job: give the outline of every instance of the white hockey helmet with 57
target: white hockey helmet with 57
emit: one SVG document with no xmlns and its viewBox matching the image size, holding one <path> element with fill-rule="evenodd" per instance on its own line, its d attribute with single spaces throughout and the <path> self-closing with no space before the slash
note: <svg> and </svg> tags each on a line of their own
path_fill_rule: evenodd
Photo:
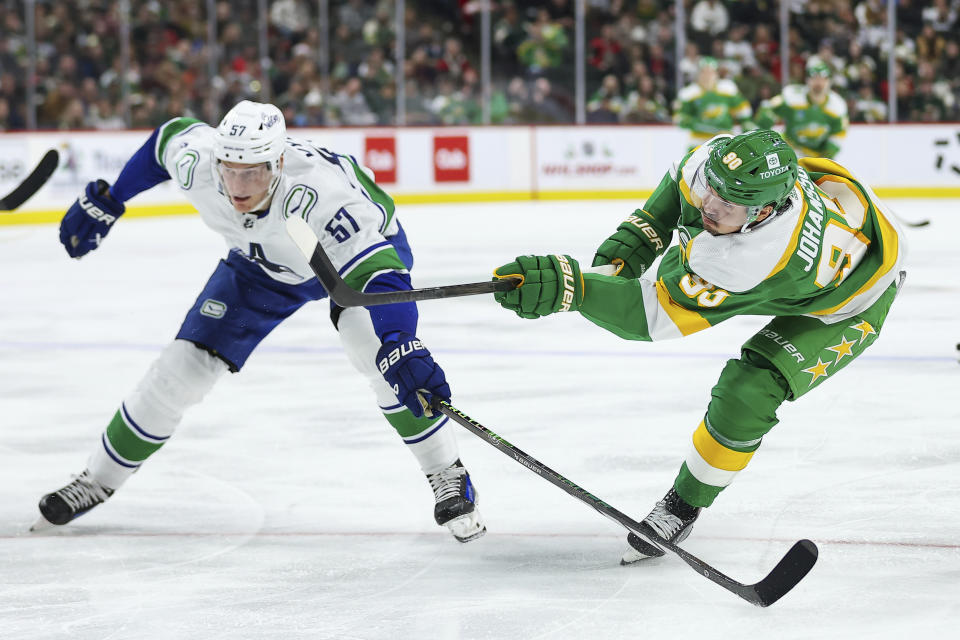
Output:
<svg viewBox="0 0 960 640">
<path fill-rule="evenodd" d="M 216 128 L 213 141 L 214 165 L 219 177 L 219 165 L 224 162 L 258 165 L 264 163 L 270 172 L 271 178 L 264 203 L 269 199 L 278 185 L 281 175 L 281 160 L 285 149 L 286 127 L 282 112 L 274 105 L 243 100 L 228 111 Z"/>
</svg>

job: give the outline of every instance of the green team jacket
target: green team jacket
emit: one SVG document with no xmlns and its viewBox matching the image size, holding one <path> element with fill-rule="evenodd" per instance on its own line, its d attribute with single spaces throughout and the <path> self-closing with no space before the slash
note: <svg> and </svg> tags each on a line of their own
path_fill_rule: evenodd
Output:
<svg viewBox="0 0 960 640">
<path fill-rule="evenodd" d="M 839 141 L 846 133 L 848 122 L 847 105 L 843 98 L 831 90 L 822 104 L 815 104 L 809 99 L 807 86 L 803 85 L 787 85 L 780 94 L 760 106 L 756 120 L 758 126 L 762 128 L 771 128 L 776 122 L 783 122 L 785 127 L 784 138 L 800 155 L 832 158 L 840 150 Z"/>
<path fill-rule="evenodd" d="M 674 108 L 675 112 L 674 120 L 677 125 L 690 131 L 696 137 L 701 137 L 704 141 L 719 133 L 730 132 L 735 123 L 750 127 L 750 119 L 752 115 L 752 109 L 748 101 L 742 96 L 734 82 L 728 79 L 720 79 L 713 90 L 704 90 L 699 84 L 694 83 L 683 88 L 678 95 Z"/>
<path fill-rule="evenodd" d="M 651 268 L 639 279 L 584 273 L 584 299 L 579 311 L 592 322 L 624 338 L 649 341 L 686 336 L 738 315 L 813 316 L 828 324 L 845 320 L 870 307 L 896 279 L 902 266 L 904 248 L 895 220 L 869 188 L 838 163 L 822 158 L 803 159 L 789 209 L 765 221 L 748 232 L 714 236 L 704 230 L 694 193 L 689 188 L 697 167 L 705 161 L 716 138 L 687 154 L 663 179 L 651 198 L 627 220 L 641 229 L 657 255 L 664 254 L 655 274 Z M 679 243 L 668 247 L 673 230 L 677 231 Z"/>
</svg>

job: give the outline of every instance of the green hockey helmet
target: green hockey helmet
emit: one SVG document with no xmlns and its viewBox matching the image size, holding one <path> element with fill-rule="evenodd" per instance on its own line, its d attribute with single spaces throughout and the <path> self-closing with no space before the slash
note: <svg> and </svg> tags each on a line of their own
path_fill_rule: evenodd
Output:
<svg viewBox="0 0 960 640">
<path fill-rule="evenodd" d="M 716 58 L 709 56 L 701 56 L 698 62 L 698 68 L 701 69 L 707 68 L 716 70 L 719 68 L 719 64 Z"/>
<path fill-rule="evenodd" d="M 807 65 L 806 71 L 807 77 L 822 77 L 831 78 L 832 74 L 832 71 L 829 65 L 821 61 L 817 61 Z"/>
<path fill-rule="evenodd" d="M 765 205 L 773 205 L 774 211 L 784 204 L 793 190 L 798 177 L 797 155 L 776 131 L 757 129 L 718 142 L 713 148 L 703 168 L 703 174 L 706 182 L 724 201 L 745 206 L 747 210 L 746 224 L 754 222 Z"/>
</svg>

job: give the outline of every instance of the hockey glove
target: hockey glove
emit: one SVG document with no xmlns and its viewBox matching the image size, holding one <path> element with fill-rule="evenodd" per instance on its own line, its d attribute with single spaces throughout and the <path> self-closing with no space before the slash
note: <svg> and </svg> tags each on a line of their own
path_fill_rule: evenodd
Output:
<svg viewBox="0 0 960 640">
<path fill-rule="evenodd" d="M 450 400 L 451 392 L 443 371 L 435 362 L 430 353 L 417 337 L 405 332 L 398 332 L 383 343 L 377 354 L 376 361 L 379 370 L 396 395 L 399 402 L 407 407 L 415 417 L 433 417 L 433 412 L 428 408 L 433 395 L 445 400 Z"/>
<path fill-rule="evenodd" d="M 518 277 L 523 280 L 515 290 L 494 293 L 495 300 L 505 308 L 516 312 L 520 317 L 532 319 L 557 312 L 578 310 L 583 300 L 584 290 L 583 278 L 577 261 L 565 255 L 535 256 L 518 256 L 515 261 L 494 269 L 494 279 Z"/>
<path fill-rule="evenodd" d="M 637 215 L 632 215 L 623 222 L 611 236 L 599 246 L 591 266 L 600 266 L 613 263 L 622 266 L 616 275 L 627 278 L 639 278 L 663 249 L 665 245 L 657 232 L 644 218 Z"/>
<path fill-rule="evenodd" d="M 101 179 L 87 185 L 84 192 L 67 211 L 60 225 L 60 240 L 70 257 L 78 258 L 97 248 L 108 233 L 113 224 L 125 211 L 124 204 L 112 199 L 107 192 L 110 185 Z"/>
</svg>

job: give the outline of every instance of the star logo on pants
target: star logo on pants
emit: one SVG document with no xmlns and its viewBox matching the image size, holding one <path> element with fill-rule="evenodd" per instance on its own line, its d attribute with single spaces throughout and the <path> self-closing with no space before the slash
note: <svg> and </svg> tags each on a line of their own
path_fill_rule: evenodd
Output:
<svg viewBox="0 0 960 640">
<path fill-rule="evenodd" d="M 813 376 L 809 383 L 811 387 L 820 377 L 825 377 L 828 375 L 826 370 L 831 363 L 824 363 L 818 356 L 818 361 L 816 365 L 802 370 L 804 372 L 809 373 Z"/>
<path fill-rule="evenodd" d="M 853 345 L 858 343 L 854 340 L 847 340 L 845 336 L 841 336 L 841 341 L 839 344 L 832 346 L 826 348 L 836 353 L 837 355 L 835 362 L 839 362 L 844 357 L 848 356 L 853 357 L 852 350 Z"/>
<path fill-rule="evenodd" d="M 858 343 L 862 343 L 868 335 L 876 335 L 876 331 L 871 324 L 864 320 L 857 324 L 850 327 L 861 332 L 861 336 Z"/>
</svg>

